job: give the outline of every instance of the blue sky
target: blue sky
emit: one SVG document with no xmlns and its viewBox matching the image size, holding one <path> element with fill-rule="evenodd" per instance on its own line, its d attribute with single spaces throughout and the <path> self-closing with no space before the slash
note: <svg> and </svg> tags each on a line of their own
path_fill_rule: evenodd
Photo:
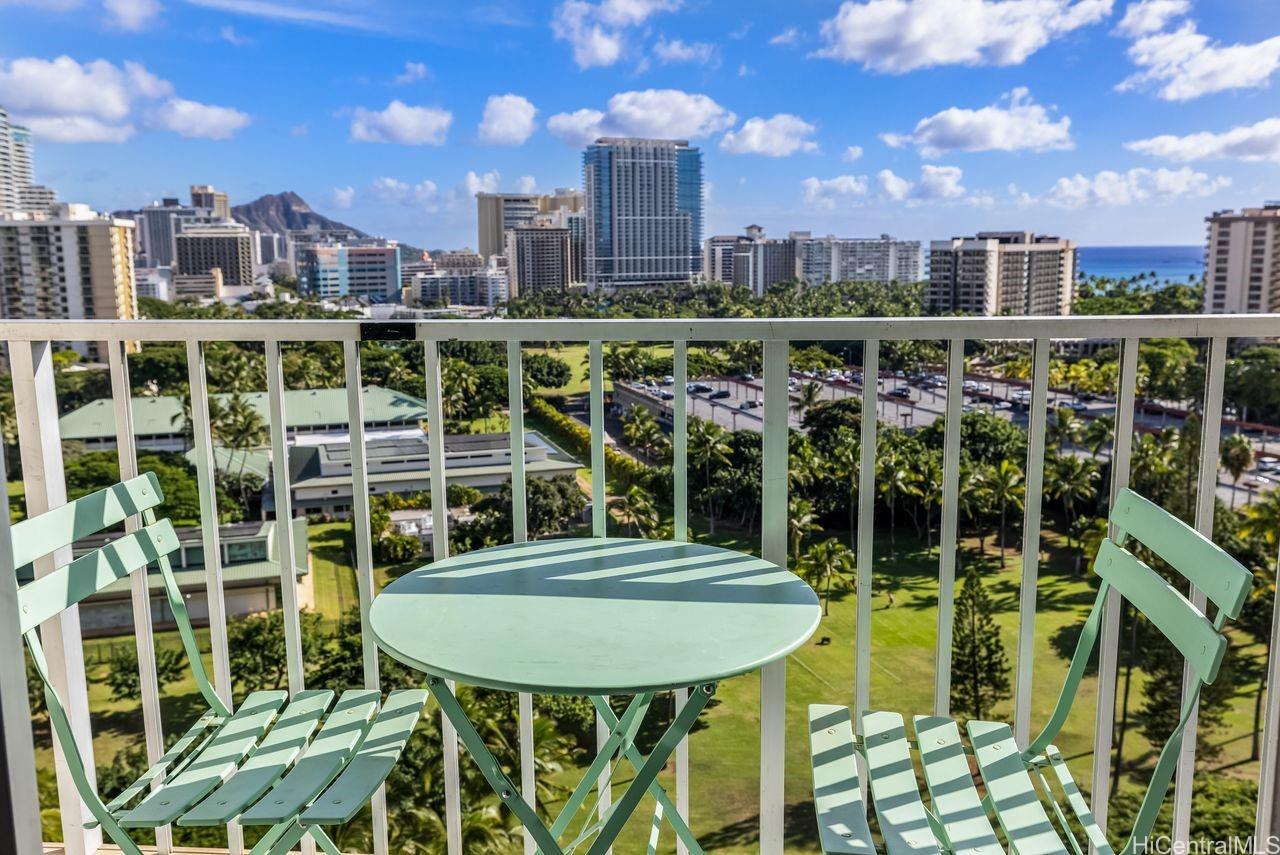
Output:
<svg viewBox="0 0 1280 855">
<path fill-rule="evenodd" d="M 542 3 L 347 0 L 0 0 L 0 103 L 37 133 L 37 177 L 65 198 L 106 209 L 133 207 L 206 181 L 228 191 L 236 202 L 291 188 L 320 211 L 373 232 L 432 248 L 475 245 L 474 190 L 579 185 L 581 141 L 596 133 L 689 137 L 704 150 L 708 235 L 759 223 L 775 235 L 796 228 L 843 235 L 891 234 L 924 240 L 992 228 L 1026 228 L 1063 234 L 1086 244 L 1199 243 L 1208 211 L 1280 197 L 1280 5 L 1273 0 L 759 0 L 564 0 Z"/>
</svg>

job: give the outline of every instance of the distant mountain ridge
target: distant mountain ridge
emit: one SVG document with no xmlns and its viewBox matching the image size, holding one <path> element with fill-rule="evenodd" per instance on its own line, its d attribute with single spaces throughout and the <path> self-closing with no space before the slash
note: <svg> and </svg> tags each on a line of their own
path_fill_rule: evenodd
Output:
<svg viewBox="0 0 1280 855">
<path fill-rule="evenodd" d="M 315 212 L 299 195 L 291 191 L 265 195 L 251 202 L 232 207 L 231 212 L 234 219 L 252 229 L 284 235 L 291 230 L 305 230 L 314 226 L 321 229 L 347 229 L 362 237 L 369 236 L 365 232 Z"/>
</svg>

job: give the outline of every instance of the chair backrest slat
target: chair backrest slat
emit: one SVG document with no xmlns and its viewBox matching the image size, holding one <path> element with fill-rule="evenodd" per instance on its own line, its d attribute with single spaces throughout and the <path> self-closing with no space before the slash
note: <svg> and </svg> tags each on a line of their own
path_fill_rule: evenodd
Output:
<svg viewBox="0 0 1280 855">
<path fill-rule="evenodd" d="M 129 517 L 160 505 L 164 499 L 156 476 L 149 472 L 130 480 L 93 493 L 16 524 L 11 528 L 15 567 L 21 567 L 64 546 L 118 524 Z"/>
<path fill-rule="evenodd" d="M 1199 589 L 1220 611 L 1233 620 L 1237 618 L 1250 590 L 1253 576 L 1220 547 L 1188 525 L 1149 500 L 1130 490 L 1126 489 L 1120 491 L 1109 519 L 1116 527 L 1151 550 Z"/>
<path fill-rule="evenodd" d="M 1227 639 L 1217 631 L 1207 617 L 1165 579 L 1129 552 L 1106 539 L 1101 546 L 1094 564 L 1095 572 L 1109 583 L 1140 610 L 1183 655 L 1192 664 L 1201 680 L 1209 684 L 1215 679 L 1227 646 Z"/>
<path fill-rule="evenodd" d="M 172 524 L 165 519 L 124 536 L 57 569 L 52 572 L 21 587 L 18 592 L 21 631 L 25 633 L 64 610 L 79 603 L 114 582 L 176 550 L 180 544 Z"/>
</svg>

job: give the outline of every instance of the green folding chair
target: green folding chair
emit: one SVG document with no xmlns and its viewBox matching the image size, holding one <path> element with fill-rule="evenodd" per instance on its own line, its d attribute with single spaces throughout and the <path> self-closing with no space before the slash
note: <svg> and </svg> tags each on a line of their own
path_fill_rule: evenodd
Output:
<svg viewBox="0 0 1280 855">
<path fill-rule="evenodd" d="M 188 615 L 168 557 L 180 545 L 171 523 L 154 515 L 163 498 L 156 476 L 148 473 L 13 525 L 14 567 L 20 567 L 80 539 L 140 515 L 141 527 L 19 588 L 20 628 L 44 685 L 48 713 L 79 794 L 102 829 L 127 855 L 142 855 L 128 831 L 169 825 L 218 826 L 234 821 L 246 826 L 270 826 L 251 855 L 284 854 L 307 834 L 328 854 L 340 852 L 321 827 L 347 822 L 365 804 L 394 767 L 427 701 L 427 690 L 394 691 L 381 703 L 381 693 L 373 690 L 329 691 L 302 691 L 290 698 L 285 691 L 253 691 L 233 713 L 215 692 L 204 669 Z M 208 708 L 169 750 L 136 781 L 105 805 L 85 770 L 63 704 L 50 683 L 48 666 L 39 637 L 39 625 L 116 581 L 151 565 L 157 566 L 192 674 Z"/>
<path fill-rule="evenodd" d="M 994 828 L 998 825 L 1014 854 L 1083 853 L 1065 812 L 1069 810 L 1098 854 L 1112 855 L 1113 850 L 1071 775 L 1059 750 L 1052 744 L 1068 716 L 1099 633 L 1105 601 L 1113 589 L 1145 615 L 1191 664 L 1195 678 L 1182 706 L 1180 719 L 1164 747 L 1122 853 L 1130 855 L 1149 835 L 1173 776 L 1185 729 L 1204 685 L 1214 682 L 1228 646 L 1222 630 L 1227 620 L 1237 618 L 1250 590 L 1252 576 L 1244 567 L 1192 528 L 1134 492 L 1123 489 L 1109 518 L 1118 535 L 1103 542 L 1093 566 L 1101 581 L 1095 602 L 1083 628 L 1058 701 L 1045 729 L 1024 749 L 1018 746 L 1007 723 L 968 721 L 966 745 L 955 720 L 932 715 L 913 718 L 914 742 L 908 738 L 902 716 L 891 712 L 862 712 L 862 733 L 855 736 L 848 707 L 810 705 L 809 722 L 814 794 L 821 844 L 825 853 L 887 853 L 997 855 L 1002 848 Z M 1217 611 L 1211 619 L 1123 545 L 1129 537 L 1145 546 L 1206 595 Z M 864 764 L 884 847 L 878 849 L 872 838 L 859 777 L 859 762 Z M 921 767 L 930 801 L 926 807 L 916 778 L 914 763 Z M 972 756 L 986 792 L 980 796 L 970 765 Z"/>
</svg>

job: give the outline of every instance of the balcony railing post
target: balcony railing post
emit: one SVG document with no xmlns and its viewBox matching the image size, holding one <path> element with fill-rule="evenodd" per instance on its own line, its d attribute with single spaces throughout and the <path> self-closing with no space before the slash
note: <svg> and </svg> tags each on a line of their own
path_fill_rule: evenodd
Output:
<svg viewBox="0 0 1280 855">
<path fill-rule="evenodd" d="M 444 439 L 445 427 L 439 342 L 428 338 L 424 343 L 424 364 L 426 388 L 428 447 L 433 528 L 432 533 L 432 561 L 444 560 L 449 554 L 449 529 L 445 448 Z M 449 855 L 462 855 L 463 850 L 458 739 L 456 730 L 441 711 L 441 725 L 446 807 L 446 841 Z M 453 681 L 447 681 L 451 692 L 454 686 Z"/>
<path fill-rule="evenodd" d="M 203 342 L 190 338 L 187 343 L 188 384 L 200 510 L 202 549 L 204 559 L 206 596 L 215 690 L 228 709 L 234 709 L 229 659 L 229 648 L 222 571 L 221 545 L 216 494 L 216 472 L 213 451 L 211 420 L 207 384 L 207 368 Z M 239 825 L 233 822 L 227 826 L 228 844 L 231 855 L 239 855 L 243 850 L 243 834 Z"/>
<path fill-rule="evenodd" d="M 687 341 L 673 342 L 673 414 L 672 437 L 673 498 L 674 519 L 673 536 L 676 541 L 688 541 L 688 489 L 687 480 L 688 446 L 687 384 L 688 378 Z M 676 809 L 687 824 L 689 818 L 689 768 L 690 756 L 689 741 L 687 735 L 679 744 L 676 751 Z M 677 689 L 674 693 L 675 716 L 680 714 L 688 700 L 688 689 Z M 688 849 L 682 838 L 677 838 L 677 855 L 687 855 Z"/>
<path fill-rule="evenodd" d="M 507 350 L 509 434 L 511 454 L 512 543 L 522 543 L 528 541 L 527 520 L 527 487 L 526 483 L 522 353 L 520 341 L 507 341 Z M 536 775 L 534 749 L 534 711 L 533 696 L 529 693 L 519 693 L 518 698 L 519 745 L 522 797 L 529 806 L 536 809 Z M 525 855 L 533 855 L 537 850 L 536 842 L 528 830 L 523 830 Z"/>
<path fill-rule="evenodd" d="M 1092 809 L 1101 828 L 1107 827 L 1111 778 L 1111 754 L 1113 742 L 1115 701 L 1118 666 L 1121 602 L 1120 594 L 1112 588 L 1105 603 L 1099 643 L 1098 662 L 1098 697 L 1096 710 L 1092 780 Z M 1110 506 L 1114 506 L 1119 491 L 1128 486 L 1130 476 L 1131 452 L 1134 433 L 1134 410 L 1139 342 L 1138 338 L 1127 338 L 1122 341 L 1112 444 L 1112 482 L 1110 490 Z M 1116 533 L 1113 528 L 1109 533 L 1113 537 Z"/>
<path fill-rule="evenodd" d="M 1280 646 L 1277 642 L 1280 637 L 1280 598 L 1273 604 L 1267 675 L 1267 697 L 1260 743 L 1262 747 L 1255 833 L 1255 853 L 1268 851 L 1266 846 L 1271 838 L 1280 838 L 1280 817 L 1278 785 L 1280 781 Z M 1280 573 L 1280 557 L 1277 561 L 1277 572 Z"/>
<path fill-rule="evenodd" d="M 940 536 L 939 597 L 937 624 L 935 685 L 935 715 L 949 716 L 950 700 L 954 589 L 958 548 L 958 494 L 960 463 L 963 392 L 963 339 L 954 338 L 949 341 L 947 372 L 947 391 L 945 403 L 942 516 Z"/>
<path fill-rule="evenodd" d="M 163 753 L 163 729 L 160 709 L 155 647 L 151 618 L 150 586 L 146 574 L 135 573 L 130 576 L 130 585 L 145 742 L 148 762 L 153 765 Z M 120 480 L 125 481 L 138 476 L 138 469 L 131 406 L 131 390 L 124 342 L 112 341 L 99 343 L 107 351 L 115 417 Z M 158 855 L 166 855 L 172 849 L 172 832 L 167 825 L 155 830 Z M 140 520 L 134 515 L 125 520 L 126 532 L 132 533 L 140 527 Z M 152 787 L 158 787 L 164 779 L 160 775 Z"/>
<path fill-rule="evenodd" d="M 30 517 L 67 503 L 54 376 L 52 341 L 36 341 L 10 344 L 10 355 L 27 512 Z M 51 683 L 63 701 L 89 781 L 96 779 L 78 607 L 72 607 L 41 625 L 41 637 L 49 663 Z M 55 760 L 65 855 L 91 855 L 102 842 L 100 830 L 84 828 L 93 818 L 79 796 L 60 744 L 54 738 Z M 66 547 L 34 562 L 37 578 L 70 561 L 71 547 Z"/>
<path fill-rule="evenodd" d="M 1027 466 L 1025 480 L 1024 515 L 1022 558 L 1023 565 L 1020 586 L 1019 629 L 1016 664 L 1014 730 L 1017 743 L 1025 746 L 1029 740 L 1034 662 L 1034 634 L 1037 598 L 1047 415 L 1047 392 L 1051 342 L 1047 339 L 1036 339 L 1033 344 L 1032 394 L 1029 408 Z"/>
<path fill-rule="evenodd" d="M 1197 495 L 1194 523 L 1196 530 L 1212 540 L 1218 480 L 1220 441 L 1225 379 L 1225 366 L 1228 340 L 1224 335 L 1210 339 L 1206 370 Z M 1191 805 L 1194 785 L 1198 719 L 1198 707 L 1192 711 L 1184 730 L 1176 777 L 1173 816 L 1173 842 L 1184 845 L 1190 837 Z M 1203 612 L 1207 601 L 1205 595 L 1193 586 L 1190 593 L 1191 602 Z M 1184 697 L 1190 689 L 1194 672 L 1187 662 L 1184 666 L 1183 683 Z"/>
<path fill-rule="evenodd" d="M 369 612 L 374 594 L 373 565 L 367 460 L 365 447 L 362 373 L 359 341 L 344 341 L 344 355 L 348 408 L 348 431 L 352 461 L 352 518 L 355 546 L 355 557 L 360 615 L 364 686 L 368 689 L 380 689 L 378 650 L 369 622 Z M 388 855 L 389 835 L 385 786 L 379 786 L 371 800 L 374 855 Z"/>
<path fill-rule="evenodd" d="M 856 584 L 857 617 L 856 621 L 855 710 L 855 725 L 861 734 L 861 713 L 870 709 L 871 634 L 874 555 L 874 512 L 876 496 L 876 477 L 875 466 L 877 441 L 879 389 L 879 340 L 871 339 L 864 342 L 858 481 Z M 859 779 L 865 789 L 868 778 L 864 773 Z"/>
<path fill-rule="evenodd" d="M 787 567 L 789 433 L 790 400 L 787 389 L 790 347 L 786 340 L 764 341 L 764 420 L 762 474 L 762 557 L 781 567 Z M 784 842 L 786 695 L 786 663 L 785 659 L 766 665 L 761 671 L 760 846 L 761 855 L 782 855 Z"/>
<path fill-rule="evenodd" d="M 19 625 L 16 577 L 13 556 L 8 507 L 0 516 L 0 814 L 11 818 L 12 822 L 0 824 L 0 852 L 39 852 L 41 847 L 41 831 L 36 779 L 36 765 L 25 669 L 25 653 L 23 641 L 16 629 Z M 0 483 L 7 483 L 7 464 L 4 453 L 0 452 Z"/>
</svg>

